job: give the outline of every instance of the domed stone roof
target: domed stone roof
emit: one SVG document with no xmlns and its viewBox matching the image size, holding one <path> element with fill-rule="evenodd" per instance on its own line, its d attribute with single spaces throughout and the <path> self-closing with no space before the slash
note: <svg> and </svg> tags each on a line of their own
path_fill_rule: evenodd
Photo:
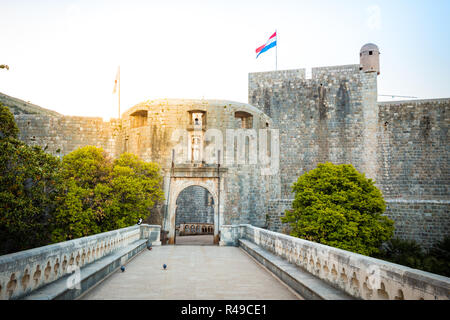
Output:
<svg viewBox="0 0 450 320">
<path fill-rule="evenodd" d="M 361 52 L 371 51 L 375 51 L 379 52 L 379 50 L 378 46 L 372 43 L 368 43 L 363 46 L 362 47 L 360 51 Z"/>
</svg>

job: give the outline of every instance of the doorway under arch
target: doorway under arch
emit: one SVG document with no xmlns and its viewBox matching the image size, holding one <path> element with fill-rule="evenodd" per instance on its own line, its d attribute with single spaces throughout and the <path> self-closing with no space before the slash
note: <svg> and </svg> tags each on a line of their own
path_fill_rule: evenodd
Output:
<svg viewBox="0 0 450 320">
<path fill-rule="evenodd" d="M 226 192 L 224 192 L 224 181 L 218 177 L 218 170 L 220 174 L 224 174 L 227 170 L 221 167 L 220 172 L 217 168 L 209 167 L 196 168 L 188 167 L 173 167 L 168 183 L 167 206 L 166 213 L 164 217 L 162 229 L 167 233 L 168 244 L 175 244 L 175 222 L 177 205 L 176 202 L 180 193 L 185 189 L 191 186 L 200 186 L 204 188 L 213 196 L 214 210 L 214 243 L 219 245 L 220 237 L 219 227 L 223 222 L 224 206 L 221 204 L 225 203 L 226 197 Z"/>
<path fill-rule="evenodd" d="M 176 200 L 175 219 L 175 244 L 179 245 L 183 244 L 190 245 L 210 245 L 214 244 L 214 214 L 215 204 L 213 195 L 204 187 L 197 185 L 192 185 L 183 189 L 178 195 Z"/>
</svg>

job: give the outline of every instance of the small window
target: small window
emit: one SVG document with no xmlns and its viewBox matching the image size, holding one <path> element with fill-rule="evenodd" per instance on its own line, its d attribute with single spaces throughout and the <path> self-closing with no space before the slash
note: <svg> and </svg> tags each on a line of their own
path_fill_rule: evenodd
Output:
<svg viewBox="0 0 450 320">
<path fill-rule="evenodd" d="M 238 127 L 245 129 L 251 129 L 253 126 L 253 116 L 249 113 L 242 111 L 238 111 L 236 112 L 235 113 L 235 118 L 237 122 L 237 127 L 240 128 Z"/>
<path fill-rule="evenodd" d="M 206 111 L 198 110 L 190 110 L 189 112 L 188 110 L 189 118 L 189 124 L 192 125 L 197 126 L 201 126 L 206 124 Z"/>
<path fill-rule="evenodd" d="M 130 126 L 131 128 L 135 128 L 142 127 L 147 125 L 148 113 L 148 111 L 146 110 L 138 110 L 140 111 L 136 111 L 130 115 Z"/>
<path fill-rule="evenodd" d="M 369 51 L 369 55 L 373 55 L 373 51 Z"/>
</svg>

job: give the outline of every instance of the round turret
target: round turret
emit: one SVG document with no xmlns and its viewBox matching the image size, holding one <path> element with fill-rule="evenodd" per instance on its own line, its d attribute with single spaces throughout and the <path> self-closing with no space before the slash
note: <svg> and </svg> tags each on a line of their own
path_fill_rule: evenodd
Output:
<svg viewBox="0 0 450 320">
<path fill-rule="evenodd" d="M 379 49 L 377 45 L 371 43 L 367 43 L 361 48 L 360 53 L 360 70 L 364 71 L 365 72 L 377 72 L 377 75 L 381 74 L 380 73 L 379 58 L 380 53 Z"/>
</svg>

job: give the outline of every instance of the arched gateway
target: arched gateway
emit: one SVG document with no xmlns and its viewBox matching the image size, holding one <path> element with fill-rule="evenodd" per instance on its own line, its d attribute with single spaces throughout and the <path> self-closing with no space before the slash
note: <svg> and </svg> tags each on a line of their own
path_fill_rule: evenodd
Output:
<svg viewBox="0 0 450 320">
<path fill-rule="evenodd" d="M 173 168 L 169 184 L 169 188 L 167 212 L 165 216 L 163 229 L 169 232 L 168 236 L 169 240 L 169 244 L 175 244 L 175 238 L 176 215 L 177 207 L 177 200 L 181 192 L 187 188 L 193 186 L 200 186 L 207 190 L 213 198 L 214 216 L 213 220 L 214 226 L 214 243 L 219 243 L 219 227 L 223 222 L 224 207 L 222 204 L 226 202 L 226 194 L 219 189 L 223 189 L 223 183 L 221 183 L 221 177 L 227 170 L 222 168 L 214 167 L 204 167 L 194 168 L 187 166 L 184 167 Z"/>
<path fill-rule="evenodd" d="M 168 236 L 169 244 L 175 244 L 177 199 L 181 192 L 191 186 L 204 187 L 213 197 L 212 206 L 214 210 L 214 243 L 219 243 L 220 229 L 222 225 L 246 223 L 261 227 L 265 226 L 267 202 L 272 198 L 279 198 L 279 177 L 277 169 L 279 151 L 275 149 L 278 139 L 277 130 L 272 128 L 272 120 L 264 112 L 253 106 L 247 104 L 223 100 L 200 100 L 164 99 L 143 102 L 126 111 L 123 116 L 123 150 L 135 154 L 145 161 L 153 161 L 159 163 L 164 179 L 163 185 L 165 200 L 163 207 L 164 218 L 160 221 L 163 230 Z"/>
</svg>

